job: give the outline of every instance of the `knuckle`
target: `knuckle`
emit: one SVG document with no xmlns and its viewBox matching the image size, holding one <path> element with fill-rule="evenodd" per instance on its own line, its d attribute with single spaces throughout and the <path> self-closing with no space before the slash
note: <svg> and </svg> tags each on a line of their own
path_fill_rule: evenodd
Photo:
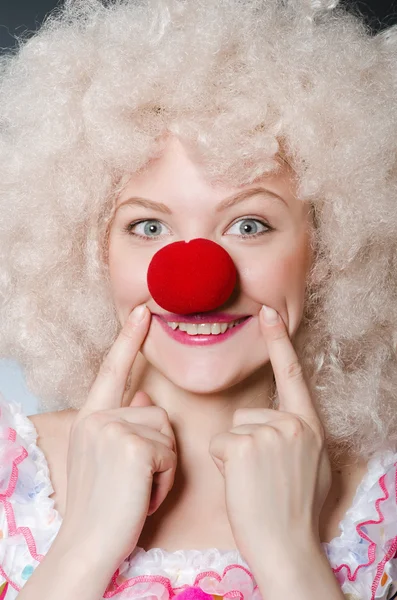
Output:
<svg viewBox="0 0 397 600">
<path fill-rule="evenodd" d="M 171 455 L 171 460 L 170 458 L 172 465 L 173 481 L 175 477 L 175 474 L 177 466 L 177 456 L 175 452 L 173 451 Z"/>
<path fill-rule="evenodd" d="M 106 423 L 102 429 L 102 437 L 113 444 L 116 440 L 120 440 L 124 436 L 126 429 L 125 425 L 120 421 L 113 420 L 115 421 L 110 421 Z"/>
<path fill-rule="evenodd" d="M 158 406 L 152 406 L 148 408 L 150 408 L 152 413 L 159 421 L 159 422 L 163 424 L 168 423 L 169 419 L 167 411 L 162 407 Z"/>
<path fill-rule="evenodd" d="M 289 437 L 294 438 L 299 436 L 303 433 L 304 429 L 304 425 L 300 419 L 298 418 L 291 417 L 283 423 L 283 428 L 285 432 Z"/>
<path fill-rule="evenodd" d="M 294 361 L 290 363 L 284 368 L 284 372 L 283 374 L 285 378 L 291 381 L 299 381 L 303 379 L 303 371 L 299 361 Z"/>
<path fill-rule="evenodd" d="M 99 371 L 100 376 L 105 377 L 116 377 L 117 375 L 117 371 L 115 366 L 107 355 L 102 362 L 100 366 Z"/>
<path fill-rule="evenodd" d="M 322 423 L 318 422 L 317 426 L 313 431 L 314 435 L 321 450 L 327 447 L 327 436 L 326 431 Z"/>
<path fill-rule="evenodd" d="M 163 442 L 166 447 L 171 450 L 174 451 L 175 447 L 174 441 L 169 437 L 167 436 L 164 437 L 164 442 Z"/>
<path fill-rule="evenodd" d="M 129 460 L 136 461 L 137 458 L 141 459 L 145 463 L 151 454 L 150 449 L 150 443 L 147 439 L 142 437 L 138 434 L 133 433 L 125 437 L 123 441 L 123 452 L 125 457 Z"/>
<path fill-rule="evenodd" d="M 320 421 L 318 424 L 318 436 L 323 446 L 325 446 L 327 441 L 327 435 L 326 430 L 324 426 Z"/>
<path fill-rule="evenodd" d="M 275 341 L 284 340 L 288 335 L 286 329 L 281 324 L 277 326 L 276 326 L 272 329 L 271 336 L 272 340 Z"/>
<path fill-rule="evenodd" d="M 94 435 L 101 429 L 102 429 L 107 420 L 107 418 L 103 412 L 97 411 L 87 415 L 75 425 L 84 430 L 86 433 Z"/>
<path fill-rule="evenodd" d="M 252 456 L 255 449 L 255 446 L 253 436 L 249 434 L 238 434 L 238 443 L 235 444 L 235 452 L 238 458 L 243 459 L 247 459 Z"/>
<path fill-rule="evenodd" d="M 245 418 L 247 410 L 243 408 L 239 408 L 237 409 L 236 409 L 233 415 L 233 427 L 235 427 L 246 422 L 246 418 Z"/>
<path fill-rule="evenodd" d="M 258 439 L 261 444 L 270 445 L 274 445 L 280 442 L 280 432 L 275 427 L 266 425 L 259 428 L 254 432 L 255 437 Z"/>
<path fill-rule="evenodd" d="M 136 336 L 136 332 L 138 328 L 138 324 L 133 323 L 129 320 L 127 320 L 120 332 L 120 336 L 123 337 L 127 338 L 129 340 L 134 339 Z"/>
<path fill-rule="evenodd" d="M 318 439 L 318 437 L 316 441 L 317 443 L 317 448 L 318 452 L 320 455 L 324 453 L 326 454 L 328 450 L 327 445 L 324 439 Z"/>
<path fill-rule="evenodd" d="M 164 453 L 165 456 L 170 465 L 170 469 L 171 473 L 175 476 L 175 471 L 177 464 L 177 457 L 175 452 L 171 449 L 167 449 Z"/>
</svg>

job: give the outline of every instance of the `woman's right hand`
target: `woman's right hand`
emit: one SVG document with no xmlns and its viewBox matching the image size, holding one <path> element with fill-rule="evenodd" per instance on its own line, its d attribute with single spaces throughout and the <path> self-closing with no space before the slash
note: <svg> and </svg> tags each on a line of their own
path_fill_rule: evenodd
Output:
<svg viewBox="0 0 397 600">
<path fill-rule="evenodd" d="M 141 322 L 133 322 L 133 311 L 103 362 L 85 403 L 76 416 L 70 432 L 67 466 L 67 485 L 66 506 L 62 526 L 58 535 L 68 546 L 82 543 L 103 556 L 117 567 L 135 548 L 147 516 L 157 510 L 173 485 L 177 460 L 175 437 L 166 411 L 154 405 L 148 395 L 142 391 L 137 391 L 129 407 L 121 407 L 128 375 L 148 331 L 150 320 L 150 311 L 145 307 Z"/>
</svg>

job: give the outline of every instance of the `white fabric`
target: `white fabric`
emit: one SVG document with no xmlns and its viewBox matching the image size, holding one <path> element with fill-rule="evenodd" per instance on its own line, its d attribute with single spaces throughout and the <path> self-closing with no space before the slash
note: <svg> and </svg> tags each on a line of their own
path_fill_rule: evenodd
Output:
<svg viewBox="0 0 397 600">
<path fill-rule="evenodd" d="M 49 496 L 53 493 L 47 461 L 37 444 L 37 432 L 33 424 L 23 412 L 19 404 L 8 402 L 0 396 L 0 600 L 14 600 L 22 587 L 49 549 L 59 530 L 62 520 Z M 340 524 L 341 535 L 322 547 L 348 600 L 389 600 L 397 591 L 397 558 L 393 558 L 397 550 L 397 518 L 396 475 L 397 453 L 388 452 L 374 456 L 368 463 L 368 471 L 358 488 L 352 505 Z M 237 550 L 182 550 L 170 552 L 157 548 L 147 551 L 137 547 L 116 572 L 103 597 L 111 597 L 115 599 L 142 598 L 153 600 L 166 600 L 192 586 L 209 594 L 222 597 L 229 592 L 238 592 L 242 600 L 261 600 L 261 596 L 249 568 Z"/>
</svg>

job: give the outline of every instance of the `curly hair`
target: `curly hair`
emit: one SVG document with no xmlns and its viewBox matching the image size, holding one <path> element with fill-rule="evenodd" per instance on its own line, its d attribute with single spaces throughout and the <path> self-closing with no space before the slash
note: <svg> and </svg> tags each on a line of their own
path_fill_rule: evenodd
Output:
<svg viewBox="0 0 397 600">
<path fill-rule="evenodd" d="M 397 443 L 397 213 L 395 203 L 397 187 L 397 31 L 393 28 L 374 36 L 361 18 L 329 0 L 75 0 L 69 0 L 50 14 L 38 32 L 20 41 L 19 48 L 0 57 L 0 354 L 20 361 L 30 388 L 47 410 L 81 407 L 103 358 L 121 328 L 112 302 L 103 252 L 114 203 L 128 176 L 142 169 L 151 157 L 160 155 L 165 132 L 170 132 L 197 149 L 209 178 L 237 185 L 247 184 L 278 169 L 280 152 L 296 171 L 299 199 L 310 203 L 316 223 L 314 239 L 315 259 L 308 283 L 305 313 L 296 338 L 296 347 L 322 419 L 334 459 L 347 449 L 356 456 L 367 457 Z"/>
</svg>

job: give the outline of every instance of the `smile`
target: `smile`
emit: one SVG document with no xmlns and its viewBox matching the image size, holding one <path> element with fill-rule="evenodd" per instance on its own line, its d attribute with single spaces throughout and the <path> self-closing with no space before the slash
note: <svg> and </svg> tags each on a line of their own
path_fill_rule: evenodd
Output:
<svg viewBox="0 0 397 600">
<path fill-rule="evenodd" d="M 181 343 L 189 345 L 208 345 L 225 341 L 242 329 L 252 318 L 250 316 L 227 322 L 199 323 L 166 321 L 158 316 L 153 314 L 153 318 L 159 322 L 165 332 L 173 339 Z"/>
<path fill-rule="evenodd" d="M 189 335 L 217 335 L 225 333 L 227 329 L 230 329 L 242 322 L 249 317 L 244 317 L 244 318 L 235 320 L 228 323 L 223 322 L 221 323 L 189 323 L 167 322 L 167 325 L 173 330 L 178 329 L 185 332 Z"/>
</svg>

